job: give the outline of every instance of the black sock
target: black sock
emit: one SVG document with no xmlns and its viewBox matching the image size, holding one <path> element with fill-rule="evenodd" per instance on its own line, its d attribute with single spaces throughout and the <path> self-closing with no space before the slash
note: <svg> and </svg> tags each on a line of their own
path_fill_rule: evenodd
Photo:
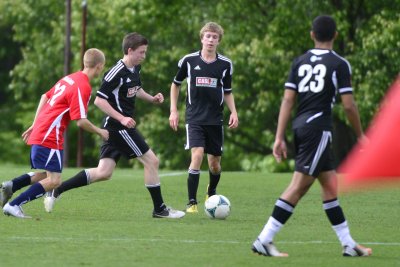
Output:
<svg viewBox="0 0 400 267">
<path fill-rule="evenodd" d="M 150 193 L 153 203 L 155 212 L 160 212 L 165 209 L 166 206 L 165 205 L 162 197 L 160 184 L 156 184 L 158 185 L 146 185 L 147 188 Z"/>
<path fill-rule="evenodd" d="M 89 185 L 90 181 L 89 182 L 88 177 L 85 170 L 83 170 L 71 178 L 63 182 L 59 187 L 54 190 L 54 197 L 57 197 L 64 192 L 74 188 L 76 188 L 84 186 Z"/>
<path fill-rule="evenodd" d="M 333 226 L 338 225 L 344 222 L 345 222 L 345 217 L 342 208 L 341 208 L 337 199 L 331 199 L 333 200 L 328 200 L 323 202 L 323 207 L 329 220 Z"/>
<path fill-rule="evenodd" d="M 200 171 L 201 170 L 195 170 L 189 169 L 189 173 L 187 181 L 188 191 L 189 202 L 196 202 L 197 204 L 197 192 L 199 183 Z"/>
<path fill-rule="evenodd" d="M 294 206 L 290 203 L 280 198 L 279 198 L 276 203 L 273 210 L 272 215 L 273 219 L 274 218 L 282 224 L 285 224 L 286 222 L 290 217 L 293 214 Z"/>
<path fill-rule="evenodd" d="M 31 177 L 35 175 L 35 173 L 33 172 L 29 172 L 13 179 L 12 180 L 13 185 L 12 186 L 12 192 L 14 193 L 20 189 L 27 186 L 31 184 Z"/>
<path fill-rule="evenodd" d="M 207 191 L 208 196 L 211 196 L 216 194 L 216 189 L 220 179 L 221 173 L 213 174 L 210 169 L 209 171 L 209 180 L 208 193 Z"/>
</svg>

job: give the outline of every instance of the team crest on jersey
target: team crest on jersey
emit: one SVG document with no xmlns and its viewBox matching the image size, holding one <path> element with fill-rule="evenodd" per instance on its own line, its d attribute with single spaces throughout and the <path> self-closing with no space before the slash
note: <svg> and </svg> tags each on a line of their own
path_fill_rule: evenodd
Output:
<svg viewBox="0 0 400 267">
<path fill-rule="evenodd" d="M 196 86 L 201 87 L 211 87 L 216 88 L 217 86 L 217 80 L 216 78 L 202 77 L 197 77 L 196 80 Z"/>
<path fill-rule="evenodd" d="M 132 88 L 128 88 L 127 93 L 127 97 L 129 98 L 134 97 L 137 93 L 137 91 L 142 87 L 138 86 L 136 86 Z"/>
</svg>

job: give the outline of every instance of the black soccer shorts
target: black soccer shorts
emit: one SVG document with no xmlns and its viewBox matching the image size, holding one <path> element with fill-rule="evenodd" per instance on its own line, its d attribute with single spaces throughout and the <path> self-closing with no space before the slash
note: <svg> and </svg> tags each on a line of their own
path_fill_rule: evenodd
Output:
<svg viewBox="0 0 400 267">
<path fill-rule="evenodd" d="M 194 147 L 203 147 L 205 153 L 216 156 L 221 156 L 223 152 L 223 144 L 224 140 L 223 125 L 206 125 L 186 124 L 186 140 L 185 149 L 190 149 Z"/>
</svg>

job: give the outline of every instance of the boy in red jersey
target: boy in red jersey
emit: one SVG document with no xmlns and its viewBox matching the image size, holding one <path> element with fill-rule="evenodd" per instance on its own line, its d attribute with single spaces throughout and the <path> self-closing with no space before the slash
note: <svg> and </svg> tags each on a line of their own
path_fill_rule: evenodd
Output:
<svg viewBox="0 0 400 267">
<path fill-rule="evenodd" d="M 34 184 L 12 201 L 4 205 L 3 210 L 4 214 L 20 218 L 30 218 L 22 212 L 21 206 L 28 202 L 43 196 L 45 192 L 50 191 L 57 187 L 61 184 L 61 177 L 63 157 L 63 136 L 64 132 L 71 120 L 76 120 L 78 127 L 90 132 L 97 134 L 107 141 L 108 137 L 108 131 L 94 126 L 87 118 L 87 111 L 92 89 L 89 81 L 94 78 L 100 75 L 104 67 L 105 61 L 105 57 L 102 51 L 93 48 L 86 51 L 84 58 L 84 69 L 64 77 L 60 80 L 46 93 L 42 95 L 36 113 L 33 124 L 22 135 L 23 139 L 31 146 L 31 162 L 32 168 L 46 170 L 47 176 L 46 178 Z"/>
</svg>

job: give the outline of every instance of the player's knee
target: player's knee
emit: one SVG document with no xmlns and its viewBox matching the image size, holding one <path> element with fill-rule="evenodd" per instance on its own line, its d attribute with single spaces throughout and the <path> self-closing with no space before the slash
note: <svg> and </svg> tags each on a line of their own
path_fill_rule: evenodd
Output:
<svg viewBox="0 0 400 267">
<path fill-rule="evenodd" d="M 211 173 L 214 174 L 219 174 L 221 171 L 221 167 L 219 163 L 211 163 L 209 167 Z"/>
<path fill-rule="evenodd" d="M 62 182 L 61 179 L 56 179 L 58 180 L 51 180 L 50 183 L 51 188 L 54 189 L 60 186 Z"/>
</svg>

